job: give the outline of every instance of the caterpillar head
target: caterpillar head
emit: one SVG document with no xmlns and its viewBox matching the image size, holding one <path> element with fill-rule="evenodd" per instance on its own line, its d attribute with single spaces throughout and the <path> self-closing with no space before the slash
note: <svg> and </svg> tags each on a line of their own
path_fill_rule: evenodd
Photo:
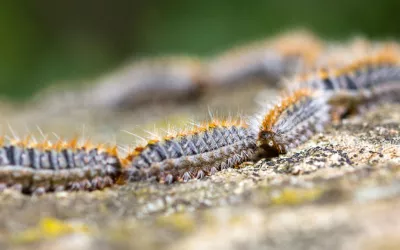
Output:
<svg viewBox="0 0 400 250">
<path fill-rule="evenodd" d="M 278 142 L 277 138 L 276 133 L 269 131 L 261 131 L 259 134 L 257 141 L 257 146 L 265 151 L 262 153 L 268 156 L 274 156 L 287 153 L 287 147 L 283 144 L 279 142 Z"/>
</svg>

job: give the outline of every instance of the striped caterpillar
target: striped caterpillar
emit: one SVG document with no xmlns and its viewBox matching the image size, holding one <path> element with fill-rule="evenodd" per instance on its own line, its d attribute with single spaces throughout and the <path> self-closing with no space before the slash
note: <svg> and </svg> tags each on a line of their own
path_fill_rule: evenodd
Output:
<svg viewBox="0 0 400 250">
<path fill-rule="evenodd" d="M 179 133 L 173 136 L 168 136 L 160 140 L 151 140 L 145 147 L 138 147 L 125 160 L 128 164 L 126 174 L 127 179 L 131 181 L 147 180 L 152 178 L 164 183 L 171 183 L 175 181 L 181 181 L 185 182 L 193 178 L 200 179 L 206 175 L 210 175 L 222 169 L 234 167 L 246 161 L 253 160 L 256 153 L 256 133 L 242 121 L 215 120 L 211 122 L 188 131 Z"/>
<path fill-rule="evenodd" d="M 49 93 L 43 104 L 47 109 L 51 108 L 55 112 L 67 109 L 93 108 L 114 110 L 138 108 L 143 105 L 159 102 L 174 102 L 182 100 L 189 100 L 193 97 L 201 96 L 206 91 L 212 91 L 216 88 L 230 88 L 240 83 L 249 82 L 255 78 L 259 78 L 265 82 L 276 82 L 282 75 L 292 75 L 299 70 L 314 64 L 314 60 L 319 56 L 323 44 L 312 34 L 300 31 L 283 35 L 252 45 L 230 50 L 223 54 L 207 60 L 203 60 L 182 56 L 162 57 L 164 58 L 143 60 L 128 66 L 114 74 L 99 80 L 97 84 L 89 86 L 79 92 L 64 90 L 60 93 Z"/>
<path fill-rule="evenodd" d="M 364 58 L 366 54 L 367 55 L 371 55 L 380 49 L 380 46 L 372 43 L 366 39 L 361 37 L 355 37 L 348 41 L 344 42 L 330 42 L 326 44 L 324 50 L 318 57 L 315 61 L 315 67 L 339 67 L 353 62 L 358 59 Z"/>
<path fill-rule="evenodd" d="M 320 69 L 310 74 L 303 76 L 299 76 L 293 81 L 287 85 L 287 88 L 298 87 L 307 87 L 323 91 L 330 96 L 329 101 L 334 106 L 334 115 L 339 116 L 349 113 L 354 113 L 364 106 L 385 102 L 400 102 L 400 65 L 398 49 L 392 46 L 386 46 L 374 55 L 365 57 L 347 65 L 337 68 Z"/>
<path fill-rule="evenodd" d="M 311 87 L 328 91 L 336 91 L 345 90 L 350 92 L 354 92 L 365 89 L 371 89 L 377 86 L 380 86 L 392 81 L 398 81 L 400 77 L 399 62 L 399 56 L 395 55 L 396 51 L 392 49 L 388 48 L 381 51 L 377 55 L 368 56 L 351 63 L 339 68 L 335 68 L 323 69 L 317 72 L 316 76 L 309 76 L 308 83 Z"/>
<path fill-rule="evenodd" d="M 329 111 L 330 107 L 327 103 L 327 97 L 322 93 L 308 89 L 298 89 L 291 94 L 282 97 L 275 105 L 268 107 L 253 119 L 252 125 L 257 132 L 258 130 L 257 145 L 259 148 L 263 149 L 266 156 L 275 156 L 279 154 L 285 154 L 288 150 L 297 146 L 309 139 L 312 135 L 323 130 L 325 124 L 330 121 Z"/>
<path fill-rule="evenodd" d="M 69 142 L 59 141 L 53 145 L 48 141 L 39 144 L 29 142 L 29 139 L 22 142 L 1 143 L 0 152 L 0 191 L 6 188 L 12 188 L 28 194 L 42 194 L 49 191 L 76 190 L 89 190 L 102 189 L 115 183 L 121 172 L 121 165 L 117 156 L 115 148 L 93 147 L 87 145 L 78 145 L 77 140 L 73 140 Z"/>
<path fill-rule="evenodd" d="M 280 77 L 285 76 L 292 75 L 297 72 L 302 68 L 311 66 L 319 55 L 323 46 L 321 42 L 313 35 L 307 32 L 301 31 L 285 34 L 274 39 L 270 39 L 256 43 L 236 48 L 231 49 L 219 56 L 209 62 L 208 67 L 209 74 L 211 79 L 215 84 L 223 86 L 231 86 L 236 83 L 241 82 L 248 82 L 252 79 L 257 78 L 267 81 L 277 81 Z"/>
<path fill-rule="evenodd" d="M 118 72 L 102 79 L 95 86 L 90 85 L 78 91 L 72 90 L 68 91 L 64 90 L 60 93 L 49 93 L 51 97 L 44 100 L 43 104 L 47 110 L 50 108 L 55 112 L 66 109 L 79 109 L 83 108 L 119 110 L 136 108 L 150 103 L 161 102 L 174 102 L 182 100 L 187 100 L 192 97 L 196 97 L 202 93 L 205 86 L 209 81 L 206 73 L 204 73 L 203 64 L 200 60 L 194 58 L 174 56 L 155 59 L 143 60 L 126 67 Z"/>
<path fill-rule="evenodd" d="M 205 74 L 203 65 L 201 61 L 193 58 L 185 57 L 167 57 L 156 60 L 148 60 L 137 63 L 118 74 L 103 80 L 101 84 L 91 89 L 85 93 L 84 99 L 98 107 L 119 108 L 131 108 L 139 105 L 157 101 L 169 101 L 186 100 L 191 97 L 201 94 L 202 90 L 208 82 L 207 74 Z"/>
</svg>

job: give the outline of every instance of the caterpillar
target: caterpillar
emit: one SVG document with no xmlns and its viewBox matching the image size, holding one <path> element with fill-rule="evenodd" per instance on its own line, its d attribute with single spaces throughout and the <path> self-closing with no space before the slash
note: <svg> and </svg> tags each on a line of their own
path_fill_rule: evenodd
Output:
<svg viewBox="0 0 400 250">
<path fill-rule="evenodd" d="M 327 96 L 319 92 L 309 89 L 304 88 L 297 90 L 290 94 L 284 96 L 274 105 L 267 107 L 256 116 L 254 118 L 252 122 L 253 129 L 258 131 L 257 142 L 257 147 L 263 149 L 263 154 L 269 157 L 287 153 L 288 150 L 297 146 L 309 139 L 314 134 L 323 130 L 325 124 L 329 122 L 330 118 L 329 113 L 330 106 L 327 102 Z"/>
<path fill-rule="evenodd" d="M 321 55 L 322 43 L 308 35 L 300 34 L 280 38 L 254 47 L 229 51 L 224 55 L 208 62 L 186 58 L 168 58 L 158 61 L 148 61 L 137 64 L 119 76 L 111 77 L 95 88 L 82 92 L 75 105 L 105 108 L 137 107 L 152 100 L 166 100 L 183 99 L 200 94 L 205 90 L 218 86 L 228 87 L 237 82 L 246 81 L 258 74 L 262 79 L 297 73 L 285 86 L 287 92 L 272 105 L 263 105 L 259 112 L 246 122 L 241 119 L 215 120 L 195 126 L 188 130 L 149 140 L 146 145 L 137 147 L 125 157 L 118 157 L 116 147 L 93 146 L 88 144 L 78 144 L 75 139 L 69 142 L 59 141 L 53 144 L 48 141 L 37 143 L 29 140 L 0 143 L 0 189 L 13 188 L 28 194 L 40 194 L 51 191 L 70 190 L 94 190 L 128 181 L 156 180 L 162 183 L 186 182 L 192 179 L 200 179 L 223 169 L 235 167 L 246 161 L 253 161 L 261 157 L 274 157 L 300 145 L 316 133 L 323 131 L 325 125 L 336 118 L 370 103 L 400 101 L 400 68 L 399 62 L 400 50 L 397 44 L 378 43 L 372 44 L 356 41 L 350 49 L 350 57 L 343 52 L 336 58 L 332 58 L 335 49 Z M 368 55 L 360 58 L 364 52 Z"/>
<path fill-rule="evenodd" d="M 183 57 L 166 57 L 155 60 L 146 60 L 139 62 L 115 75 L 105 79 L 94 88 L 92 88 L 85 93 L 84 97 L 88 102 L 93 104 L 98 107 L 119 108 L 131 108 L 139 105 L 157 101 L 169 101 L 184 100 L 200 94 L 202 90 L 208 83 L 207 74 L 204 73 L 204 67 L 202 62 L 196 58 Z"/>
<path fill-rule="evenodd" d="M 78 190 L 90 190 L 101 189 L 112 185 L 116 182 L 122 171 L 121 165 L 115 147 L 94 147 L 87 144 L 79 145 L 76 139 L 69 142 L 59 141 L 53 144 L 47 140 L 41 143 L 31 142 L 28 139 L 23 141 L 14 141 L 7 143 L 1 143 L 0 150 L 0 191 L 9 188 L 19 190 L 27 194 L 42 194 L 49 191 Z"/>
<path fill-rule="evenodd" d="M 281 35 L 275 38 L 228 51 L 220 55 L 205 60 L 183 56 L 174 56 L 142 60 L 127 66 L 115 73 L 100 79 L 94 83 L 78 91 L 63 89 L 62 91 L 39 94 L 41 103 L 47 110 L 51 109 L 54 113 L 64 110 L 74 110 L 83 108 L 119 110 L 128 109 L 135 109 L 150 104 L 160 102 L 174 102 L 195 99 L 207 92 L 219 87 L 230 88 L 238 83 L 249 82 L 255 78 L 259 78 L 264 82 L 275 83 L 282 75 L 292 75 L 301 69 L 312 65 L 321 52 L 323 46 L 321 41 L 309 32 L 299 31 Z"/>
<path fill-rule="evenodd" d="M 329 96 L 329 102 L 334 107 L 333 112 L 338 116 L 349 113 L 356 113 L 361 107 L 384 102 L 400 102 L 400 73 L 399 54 L 396 46 L 386 45 L 373 55 L 368 56 L 338 68 L 334 68 L 320 69 L 308 74 L 295 77 L 295 80 L 289 81 L 286 85 L 287 88 L 297 87 L 307 87 L 323 91 Z"/>
<path fill-rule="evenodd" d="M 138 147 L 126 158 L 124 162 L 128 162 L 126 170 L 126 180 L 133 181 L 155 179 L 163 183 L 171 183 L 177 181 L 181 181 L 185 182 L 194 178 L 200 179 L 206 175 L 210 175 L 220 170 L 228 168 L 234 167 L 246 161 L 253 160 L 256 155 L 256 133 L 247 124 L 240 120 L 215 120 L 187 131 L 165 137 L 160 140 L 151 140 L 143 147 Z"/>
<path fill-rule="evenodd" d="M 219 86 L 230 86 L 239 82 L 248 82 L 252 79 L 257 78 L 268 81 L 277 81 L 281 76 L 294 74 L 301 69 L 313 65 L 315 60 L 321 52 L 323 46 L 321 41 L 307 31 L 298 31 L 293 33 L 283 34 L 274 39 L 270 39 L 247 45 L 229 50 L 213 59 L 208 64 L 208 70 L 212 82 Z"/>
<path fill-rule="evenodd" d="M 394 54 L 396 52 L 389 48 L 387 48 L 376 55 L 368 56 L 339 68 L 334 68 L 322 69 L 317 72 L 316 76 L 311 76 L 308 80 L 311 87 L 328 91 L 345 90 L 355 92 L 361 89 L 369 89 L 392 81 L 396 81 L 400 78 L 399 69 L 399 57 Z"/>
<path fill-rule="evenodd" d="M 378 49 L 376 44 L 373 45 L 370 41 L 365 38 L 361 37 L 355 37 L 348 41 L 344 42 L 330 42 L 326 44 L 324 50 L 320 54 L 315 60 L 314 70 L 323 67 L 340 67 L 344 65 L 349 64 L 355 61 L 363 58 L 367 55 L 375 53 Z"/>
<path fill-rule="evenodd" d="M 80 109 L 84 108 L 95 109 L 123 110 L 136 108 L 149 103 L 177 101 L 184 100 L 199 96 L 209 81 L 207 76 L 204 72 L 204 67 L 202 62 L 198 59 L 182 56 L 172 56 L 155 59 L 149 59 L 140 61 L 128 66 L 109 76 L 100 79 L 97 84 L 86 86 L 78 91 L 68 90 L 57 91 L 48 93 L 49 98 L 44 98 L 45 100 L 42 105 L 54 112 L 59 112 L 66 109 Z"/>
</svg>

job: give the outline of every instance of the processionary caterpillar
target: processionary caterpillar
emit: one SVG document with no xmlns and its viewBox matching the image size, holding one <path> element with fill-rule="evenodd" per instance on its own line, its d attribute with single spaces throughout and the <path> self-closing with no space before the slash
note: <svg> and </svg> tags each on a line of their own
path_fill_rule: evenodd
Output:
<svg viewBox="0 0 400 250">
<path fill-rule="evenodd" d="M 24 193 L 29 193 L 41 194 L 48 191 L 77 190 L 90 190 L 101 189 L 113 185 L 117 180 L 121 173 L 121 165 L 117 156 L 115 147 L 93 147 L 88 144 L 84 145 L 79 145 L 75 139 L 69 142 L 60 141 L 54 144 L 47 141 L 40 143 L 33 143 L 28 140 L 21 142 L 2 143 L 0 147 L 0 190 L 10 187 L 14 189 L 20 190 Z"/>
</svg>

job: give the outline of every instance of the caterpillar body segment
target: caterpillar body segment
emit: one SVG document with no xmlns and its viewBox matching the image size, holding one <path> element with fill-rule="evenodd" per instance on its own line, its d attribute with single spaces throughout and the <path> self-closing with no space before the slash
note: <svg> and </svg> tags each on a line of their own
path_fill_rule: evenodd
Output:
<svg viewBox="0 0 400 250">
<path fill-rule="evenodd" d="M 200 179 L 206 175 L 210 175 L 222 169 L 235 167 L 246 161 L 254 160 L 256 153 L 256 133 L 243 122 L 237 121 L 220 121 L 216 120 L 202 126 L 189 131 L 180 133 L 174 136 L 170 136 L 158 141 L 150 141 L 146 146 L 137 148 L 128 158 L 129 163 L 126 172 L 126 178 L 130 181 L 134 181 L 154 179 L 166 183 L 171 183 L 177 181 L 187 181 L 194 178 Z"/>
<path fill-rule="evenodd" d="M 92 190 L 101 189 L 114 185 L 121 174 L 121 165 L 117 156 L 114 148 L 88 148 L 84 146 L 77 146 L 74 141 L 70 143 L 57 143 L 56 146 L 51 146 L 48 142 L 44 145 L 16 143 L 5 144 L 0 147 L 0 190 L 7 188 L 11 188 L 16 189 L 28 194 L 40 194 L 52 191 Z"/>
</svg>

